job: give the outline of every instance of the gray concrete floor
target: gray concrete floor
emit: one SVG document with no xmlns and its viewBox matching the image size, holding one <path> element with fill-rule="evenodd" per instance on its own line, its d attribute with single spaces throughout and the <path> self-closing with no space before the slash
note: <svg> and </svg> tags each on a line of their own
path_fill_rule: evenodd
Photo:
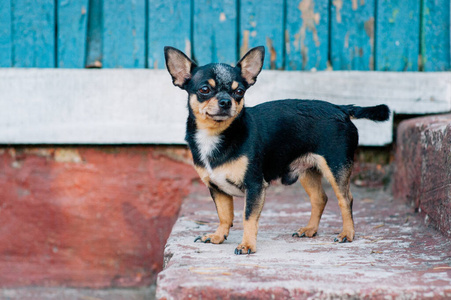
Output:
<svg viewBox="0 0 451 300">
<path fill-rule="evenodd" d="M 59 300 L 134 300 L 151 300 L 155 299 L 155 286 L 150 286 L 152 287 L 123 289 L 114 288 L 110 289 L 82 289 L 58 287 L 30 287 L 6 289 L 0 289 L 0 300 L 36 300 L 43 299 L 48 300 L 52 299 Z"/>
</svg>

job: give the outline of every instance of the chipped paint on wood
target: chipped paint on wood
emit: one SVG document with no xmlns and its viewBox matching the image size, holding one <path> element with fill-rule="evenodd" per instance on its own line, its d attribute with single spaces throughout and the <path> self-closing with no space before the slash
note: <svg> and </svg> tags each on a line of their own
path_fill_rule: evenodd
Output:
<svg viewBox="0 0 451 300">
<path fill-rule="evenodd" d="M 297 70 L 317 70 L 326 69 L 329 63 L 334 69 L 412 71 L 418 70 L 433 71 L 451 70 L 450 53 L 450 0 L 379 0 L 375 8 L 375 0 L 278 0 L 274 1 L 238 0 L 213 1 L 209 0 L 178 1 L 148 0 L 80 0 L 76 1 L 60 0 L 9 0 L 0 2 L 0 67 L 100 67 L 164 68 L 163 46 L 170 45 L 190 53 L 201 63 L 220 61 L 233 64 L 248 49 L 258 45 L 267 45 L 270 39 L 274 51 L 267 51 L 265 68 Z M 378 36 L 374 37 L 376 26 Z M 378 55 L 376 60 L 373 53 Z"/>
<path fill-rule="evenodd" d="M 336 19 L 338 23 L 341 23 L 342 21 L 341 15 L 341 11 L 343 4 L 343 0 L 335 0 L 331 3 L 333 3 L 333 6 L 335 6 L 336 14 Z"/>
<path fill-rule="evenodd" d="M 369 68 L 370 70 L 374 70 L 374 37 L 375 33 L 374 28 L 374 17 L 370 17 L 364 24 L 364 28 L 366 33 L 369 38 L 369 40 L 371 48 L 371 54 L 369 60 Z"/>
<path fill-rule="evenodd" d="M 249 30 L 244 30 L 243 32 L 242 43 L 240 49 L 240 57 L 242 57 L 246 54 L 249 49 Z"/>
<path fill-rule="evenodd" d="M 450 56 L 451 56 L 450 45 L 450 17 L 451 5 L 449 0 L 425 0 L 421 2 L 423 6 L 422 8 L 421 37 L 421 57 L 422 69 L 425 71 L 445 71 L 451 69 Z"/>
<path fill-rule="evenodd" d="M 185 54 L 189 56 L 190 57 L 192 57 L 192 50 L 191 41 L 188 39 L 186 39 L 185 42 Z"/>
<path fill-rule="evenodd" d="M 103 1 L 103 68 L 143 68 L 145 63 L 145 0 L 115 0 L 113 1 Z"/>
<path fill-rule="evenodd" d="M 165 68 L 165 62 L 163 50 L 164 46 L 171 46 L 185 51 L 188 56 L 191 56 L 191 39 L 190 35 L 191 29 L 191 18 L 190 14 L 192 1 L 178 1 L 154 0 L 148 2 L 149 16 L 147 21 L 148 23 L 148 66 L 153 67 L 157 66 L 160 69 Z"/>
<path fill-rule="evenodd" d="M 224 0 L 220 1 L 202 0 L 194 0 L 193 38 L 194 54 L 198 63 L 202 65 L 212 62 L 221 62 L 231 64 L 237 63 L 237 45 L 236 41 L 237 33 L 237 0 Z"/>
<path fill-rule="evenodd" d="M 399 0 L 395 1 L 381 0 L 377 2 L 377 17 L 376 22 L 377 34 L 375 49 L 376 56 L 375 59 L 375 69 L 381 71 L 418 71 L 418 61 L 420 38 L 419 30 L 420 22 L 420 0 L 403 1 Z"/>
<path fill-rule="evenodd" d="M 11 47 L 12 49 L 11 40 L 12 37 L 11 32 L 11 1 L 0 1 L 0 67 L 12 67 L 12 56 Z"/>
<path fill-rule="evenodd" d="M 245 48 L 242 46 L 245 42 L 245 32 L 249 30 L 248 41 L 248 48 L 250 48 L 262 45 L 267 45 L 267 39 L 269 38 L 272 42 L 273 51 L 266 51 L 265 56 L 264 69 L 283 69 L 284 53 L 284 34 L 283 30 L 284 26 L 284 0 L 276 0 L 272 1 L 268 0 L 244 0 L 240 2 L 240 50 Z M 271 62 L 271 57 L 275 52 L 276 56 Z"/>
<path fill-rule="evenodd" d="M 353 0 L 352 3 L 350 1 L 334 0 L 331 13 L 337 17 L 331 19 L 331 44 L 331 61 L 334 70 L 374 70 L 374 6 L 375 0 L 370 0 L 363 4 Z"/>
<path fill-rule="evenodd" d="M 327 65 L 328 41 L 328 7 L 326 1 L 303 0 L 299 1 L 287 0 L 287 28 L 289 39 L 289 43 L 291 50 L 287 56 L 286 69 L 293 70 L 321 70 L 326 69 Z"/>
<path fill-rule="evenodd" d="M 57 24 L 58 28 L 57 33 L 57 48 L 57 67 L 62 68 L 83 68 L 85 63 L 85 54 L 87 35 L 88 6 L 89 0 L 71 1 L 57 0 Z"/>
<path fill-rule="evenodd" d="M 29 0 L 11 0 L 12 25 L 11 35 L 12 33 L 12 65 L 15 67 L 34 67 L 51 68 L 55 67 L 55 2 L 52 0 L 43 0 L 39 1 Z"/>
<path fill-rule="evenodd" d="M 102 12 L 102 0 L 89 0 L 88 18 L 88 22 L 89 26 L 87 28 L 86 55 L 85 64 L 87 68 L 102 68 L 102 26 L 103 21 Z"/>
<path fill-rule="evenodd" d="M 270 68 L 272 69 L 276 69 L 276 60 L 277 54 L 275 49 L 273 45 L 273 41 L 268 37 L 266 39 L 267 52 L 268 50 L 270 53 Z"/>
</svg>

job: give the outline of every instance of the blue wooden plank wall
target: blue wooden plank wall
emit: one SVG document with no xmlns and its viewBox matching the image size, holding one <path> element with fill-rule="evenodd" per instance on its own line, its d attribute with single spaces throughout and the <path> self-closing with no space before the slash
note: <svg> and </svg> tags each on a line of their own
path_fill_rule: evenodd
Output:
<svg viewBox="0 0 451 300">
<path fill-rule="evenodd" d="M 103 27 L 102 0 L 89 0 L 88 18 L 87 37 L 86 52 L 85 63 L 86 67 L 102 67 L 102 31 Z"/>
<path fill-rule="evenodd" d="M 123 68 L 145 68 L 146 21 L 146 0 L 103 0 L 103 26 L 102 30 L 103 34 L 103 46 L 102 50 L 103 56 L 103 67 L 108 68 L 112 68 L 116 67 Z"/>
<path fill-rule="evenodd" d="M 442 71 L 450 69 L 450 34 L 449 30 L 450 26 L 450 0 L 423 0 L 421 32 L 421 46 L 422 61 L 424 71 Z"/>
<path fill-rule="evenodd" d="M 205 64 L 212 62 L 221 62 L 235 65 L 237 57 L 237 36 L 238 32 L 237 23 L 237 6 L 238 0 L 193 0 L 194 7 L 193 8 L 195 18 L 193 20 L 193 52 L 198 63 Z"/>
<path fill-rule="evenodd" d="M 12 37 L 11 48 L 11 55 L 12 65 L 16 67 L 55 67 L 55 5 L 54 0 L 11 0 L 11 33 Z"/>
<path fill-rule="evenodd" d="M 0 1 L 0 67 L 12 67 L 11 44 L 11 37 L 12 39 L 11 30 L 11 1 Z"/>
<path fill-rule="evenodd" d="M 420 37 L 420 0 L 378 0 L 377 5 L 377 22 L 376 26 L 377 30 L 376 43 L 376 70 L 385 71 L 419 71 L 418 65 Z"/>
<path fill-rule="evenodd" d="M 88 11 L 88 0 L 57 0 L 57 67 L 64 68 L 83 68 L 85 65 L 85 58 Z"/>
<path fill-rule="evenodd" d="M 184 51 L 199 63 L 222 62 L 233 64 L 250 48 L 260 45 L 267 47 L 264 68 L 282 70 L 354 70 L 405 71 L 442 71 L 451 70 L 450 29 L 450 0 L 110 0 L 0 0 L 0 67 L 121 68 L 164 68 L 163 47 L 167 45 L 176 47 Z"/>
<path fill-rule="evenodd" d="M 269 69 L 282 69 L 284 62 L 284 26 L 285 12 L 283 0 L 242 0 L 240 3 L 240 56 L 244 55 L 251 48 L 262 45 L 266 47 L 264 68 Z"/>
<path fill-rule="evenodd" d="M 340 1 L 334 1 L 331 10 L 331 62 L 333 69 L 342 70 L 374 70 L 374 24 L 375 0 L 357 1 L 350 1 L 342 0 Z"/>
<path fill-rule="evenodd" d="M 191 56 L 191 26 L 191 14 L 192 8 L 191 1 L 148 0 L 148 68 L 165 68 L 165 63 L 163 50 L 164 46 L 172 46 L 184 51 L 187 55 Z"/>
<path fill-rule="evenodd" d="M 287 43 L 285 68 L 288 70 L 325 70 L 327 67 L 329 48 L 329 1 L 325 0 L 309 1 L 287 0 L 287 18 L 285 36 Z"/>
</svg>

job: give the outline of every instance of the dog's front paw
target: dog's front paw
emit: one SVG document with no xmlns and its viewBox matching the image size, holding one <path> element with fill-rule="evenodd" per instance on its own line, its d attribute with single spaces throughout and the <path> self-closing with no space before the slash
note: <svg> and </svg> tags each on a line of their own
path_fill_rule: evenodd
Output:
<svg viewBox="0 0 451 300">
<path fill-rule="evenodd" d="M 239 255 L 244 254 L 251 254 L 256 252 L 256 245 L 251 245 L 247 243 L 241 243 L 235 250 L 235 254 Z"/>
<path fill-rule="evenodd" d="M 355 234 L 355 231 L 352 229 L 348 229 L 350 230 L 343 230 L 334 240 L 334 242 L 344 243 L 347 242 L 352 242 L 354 238 Z"/>
<path fill-rule="evenodd" d="M 213 234 L 210 234 L 206 235 L 202 236 L 204 237 L 199 236 L 193 241 L 196 242 L 199 240 L 204 243 L 208 243 L 219 244 L 223 243 L 227 238 L 227 236 L 225 235 Z"/>
<path fill-rule="evenodd" d="M 296 232 L 292 234 L 292 237 L 296 237 L 295 236 L 302 238 L 303 237 L 311 237 L 309 238 L 316 236 L 317 232 L 317 228 L 309 227 L 304 227 L 302 228 L 301 228 Z"/>
</svg>

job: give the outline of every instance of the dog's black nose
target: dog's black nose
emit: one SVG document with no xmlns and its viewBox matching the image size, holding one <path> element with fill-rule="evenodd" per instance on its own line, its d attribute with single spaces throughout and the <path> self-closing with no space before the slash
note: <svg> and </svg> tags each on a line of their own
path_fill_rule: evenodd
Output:
<svg viewBox="0 0 451 300">
<path fill-rule="evenodd" d="M 226 109 L 230 108 L 232 103 L 230 99 L 220 99 L 218 103 L 219 107 L 224 108 L 222 109 Z"/>
</svg>

